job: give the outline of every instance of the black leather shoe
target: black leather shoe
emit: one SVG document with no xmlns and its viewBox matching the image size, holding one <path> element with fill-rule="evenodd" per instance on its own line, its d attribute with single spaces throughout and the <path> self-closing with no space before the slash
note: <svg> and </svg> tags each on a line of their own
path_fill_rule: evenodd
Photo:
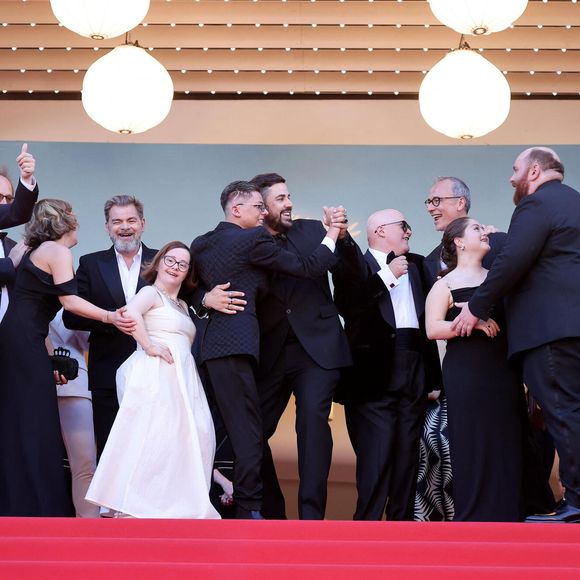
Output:
<svg viewBox="0 0 580 580">
<path fill-rule="evenodd" d="M 558 505 L 555 511 L 547 514 L 541 514 L 529 516 L 525 519 L 525 523 L 580 523 L 580 508 L 575 507 L 563 500 Z"/>
</svg>

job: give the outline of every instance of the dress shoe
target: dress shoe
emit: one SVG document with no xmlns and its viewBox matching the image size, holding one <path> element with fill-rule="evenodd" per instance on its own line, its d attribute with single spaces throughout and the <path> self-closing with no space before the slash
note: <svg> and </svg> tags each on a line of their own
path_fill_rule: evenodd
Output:
<svg viewBox="0 0 580 580">
<path fill-rule="evenodd" d="M 564 500 L 562 500 L 557 506 L 555 511 L 547 514 L 541 514 L 529 516 L 525 519 L 525 523 L 580 523 L 580 509 L 571 505 Z"/>
<path fill-rule="evenodd" d="M 238 505 L 236 512 L 236 519 L 244 519 L 261 520 L 265 519 L 259 510 L 249 510 Z"/>
</svg>

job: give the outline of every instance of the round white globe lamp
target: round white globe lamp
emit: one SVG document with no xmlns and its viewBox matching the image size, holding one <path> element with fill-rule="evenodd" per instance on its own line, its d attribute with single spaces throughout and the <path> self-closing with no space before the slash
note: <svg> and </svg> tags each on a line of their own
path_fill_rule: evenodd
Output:
<svg viewBox="0 0 580 580">
<path fill-rule="evenodd" d="M 166 69 L 144 49 L 132 44 L 126 44 L 117 47 L 91 65 L 85 74 L 82 90 L 82 102 L 86 112 L 98 124 L 111 131 L 123 134 L 141 133 L 161 123 L 170 111 L 174 91 L 172 79 Z"/>
</svg>

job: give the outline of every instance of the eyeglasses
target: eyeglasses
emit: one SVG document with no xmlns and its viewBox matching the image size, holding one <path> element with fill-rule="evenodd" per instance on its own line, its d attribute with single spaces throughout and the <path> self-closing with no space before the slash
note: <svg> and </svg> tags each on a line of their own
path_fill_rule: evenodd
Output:
<svg viewBox="0 0 580 580">
<path fill-rule="evenodd" d="M 404 233 L 411 232 L 412 230 L 411 225 L 410 227 L 409 223 L 404 220 L 398 220 L 400 221 L 391 222 L 384 224 L 379 225 L 376 229 L 374 233 L 376 234 L 380 228 L 390 225 L 400 224 L 401 228 Z"/>
<path fill-rule="evenodd" d="M 444 197 L 434 196 L 436 197 L 429 198 L 424 201 L 425 206 L 429 206 L 429 204 L 433 205 L 433 207 L 438 207 L 440 204 L 441 200 L 448 199 L 458 199 L 463 196 L 452 196 Z"/>
<path fill-rule="evenodd" d="M 186 272 L 190 269 L 190 264 L 185 261 L 179 261 L 174 258 L 175 257 L 168 255 L 163 256 L 163 260 L 166 266 L 170 268 L 174 267 L 176 264 L 180 272 Z"/>
<path fill-rule="evenodd" d="M 259 204 L 238 203 L 237 203 L 236 205 L 250 205 L 257 209 L 261 213 L 266 211 L 266 208 L 264 204 L 263 203 Z"/>
<path fill-rule="evenodd" d="M 4 201 L 5 199 L 6 203 L 12 203 L 12 202 L 14 199 L 14 195 L 8 194 L 1 194 L 0 192 L 0 202 Z"/>
</svg>

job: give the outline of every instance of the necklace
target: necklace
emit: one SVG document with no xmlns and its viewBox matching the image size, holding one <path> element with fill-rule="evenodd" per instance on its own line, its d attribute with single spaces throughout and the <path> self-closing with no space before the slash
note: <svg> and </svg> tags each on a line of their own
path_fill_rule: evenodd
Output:
<svg viewBox="0 0 580 580">
<path fill-rule="evenodd" d="M 187 308 L 183 306 L 183 304 L 177 299 L 172 298 L 166 291 L 157 285 L 154 285 L 158 291 L 162 293 L 170 302 L 173 306 L 181 312 L 187 314 Z"/>
</svg>

